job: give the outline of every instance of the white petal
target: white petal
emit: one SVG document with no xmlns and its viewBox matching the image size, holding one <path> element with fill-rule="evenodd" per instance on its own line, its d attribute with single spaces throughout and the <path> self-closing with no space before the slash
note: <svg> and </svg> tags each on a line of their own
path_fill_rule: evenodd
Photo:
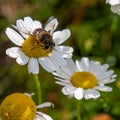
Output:
<svg viewBox="0 0 120 120">
<path fill-rule="evenodd" d="M 56 81 L 55 83 L 60 85 L 63 86 L 72 85 L 69 83 Z"/>
<path fill-rule="evenodd" d="M 39 72 L 39 66 L 38 62 L 36 58 L 30 58 L 29 62 L 28 63 L 28 69 L 29 73 L 38 74 Z"/>
<path fill-rule="evenodd" d="M 113 5 L 120 4 L 120 0 L 106 0 L 106 3 L 110 3 L 108 4 Z"/>
<path fill-rule="evenodd" d="M 72 56 L 73 48 L 68 46 L 55 46 L 55 51 L 53 52 L 57 52 L 56 51 L 60 53 L 61 53 L 62 57 L 65 58 L 71 58 Z"/>
<path fill-rule="evenodd" d="M 67 65 L 67 63 L 65 59 L 63 58 L 61 53 L 60 52 L 57 52 L 53 53 L 50 57 L 50 58 L 52 61 L 56 66 L 60 66 Z"/>
<path fill-rule="evenodd" d="M 76 89 L 76 90 L 74 94 L 74 97 L 79 100 L 83 98 L 83 91 L 85 91 L 81 88 L 80 88 Z"/>
<path fill-rule="evenodd" d="M 52 62 L 47 59 L 46 59 L 46 57 L 40 58 L 38 60 L 43 69 L 45 69 L 46 71 L 48 71 L 48 72 L 53 72 L 55 69 L 54 69 L 54 65 L 51 68 Z M 50 64 L 49 63 L 50 63 Z M 49 64 L 49 65 L 48 64 Z"/>
<path fill-rule="evenodd" d="M 41 112 L 37 112 L 38 118 L 40 118 L 39 120 L 53 120 L 51 117 L 46 114 L 45 114 Z M 39 116 L 40 116 L 41 117 L 39 117 Z"/>
<path fill-rule="evenodd" d="M 63 87 L 61 90 L 64 95 L 69 95 L 71 93 L 68 92 L 66 87 Z"/>
<path fill-rule="evenodd" d="M 99 76 L 99 79 L 103 79 L 108 78 L 115 72 L 112 70 L 108 70 L 110 71 L 107 71 L 101 74 L 103 75 Z"/>
<path fill-rule="evenodd" d="M 54 105 L 50 102 L 45 102 L 37 106 L 37 108 L 41 108 L 53 106 Z"/>
<path fill-rule="evenodd" d="M 34 29 L 38 28 L 42 28 L 42 26 L 41 22 L 40 22 L 36 20 L 34 20 Z"/>
<path fill-rule="evenodd" d="M 13 47 L 8 49 L 7 48 L 6 53 L 7 55 L 13 58 L 17 58 L 16 61 L 18 64 L 23 65 L 27 64 L 27 63 L 29 59 L 29 57 L 28 57 L 22 52 L 20 48 L 16 47 Z"/>
<path fill-rule="evenodd" d="M 24 65 L 28 63 L 29 57 L 25 55 L 22 51 L 17 51 L 19 52 L 19 56 L 17 56 L 16 62 L 21 65 Z"/>
<path fill-rule="evenodd" d="M 6 31 L 5 31 L 9 39 L 15 44 L 19 46 L 21 46 L 24 41 L 24 40 L 17 32 L 10 28 L 7 28 Z"/>
<path fill-rule="evenodd" d="M 17 25 L 16 30 L 17 28 L 20 32 L 27 33 L 28 32 L 27 27 L 25 25 L 24 21 L 21 19 L 20 19 L 16 21 L 16 27 Z M 14 27 L 15 27 L 15 26 L 14 25 Z"/>
<path fill-rule="evenodd" d="M 108 64 L 103 64 L 105 65 L 97 65 L 97 67 L 94 67 L 97 69 L 93 70 L 89 70 L 92 72 L 99 78 L 101 75 L 102 74 L 106 71 L 107 71 L 107 70 L 109 66 Z M 90 68 L 91 68 L 91 67 L 90 66 Z M 93 69 L 94 69 L 94 68 L 93 67 Z"/>
<path fill-rule="evenodd" d="M 58 31 L 54 32 L 53 37 L 53 39 L 56 45 L 58 45 L 62 43 L 69 38 L 71 34 L 69 29 L 65 29 L 61 31 Z"/>
<path fill-rule="evenodd" d="M 101 66 L 102 65 L 98 62 L 90 60 L 92 61 L 90 61 L 89 70 L 90 72 L 95 74 L 97 70 L 99 70 Z"/>
<path fill-rule="evenodd" d="M 54 78 L 57 79 L 59 81 L 69 84 L 70 82 L 70 80 L 57 77 Z"/>
<path fill-rule="evenodd" d="M 113 79 L 117 77 L 117 76 L 118 75 L 114 74 L 110 77 Z"/>
<path fill-rule="evenodd" d="M 65 87 L 63 87 L 61 91 L 62 91 L 62 93 L 66 95 L 70 95 L 74 93 L 75 89 L 74 87 L 70 86 L 69 87 L 67 86 Z"/>
<path fill-rule="evenodd" d="M 55 50 L 66 53 L 70 53 L 73 52 L 73 48 L 68 46 L 55 46 Z"/>
<path fill-rule="evenodd" d="M 66 59 L 68 64 L 69 68 L 73 73 L 76 72 L 76 68 L 75 64 L 73 60 L 69 58 L 70 59 Z"/>
<path fill-rule="evenodd" d="M 53 32 L 56 28 L 58 26 L 58 22 L 56 18 L 53 18 L 52 20 L 52 15 L 48 20 L 48 22 L 45 27 L 46 32 L 47 31 L 49 31 Z"/>
<path fill-rule="evenodd" d="M 58 69 L 56 73 L 56 71 L 51 73 L 59 78 L 66 80 L 67 79 L 68 80 L 72 77 L 67 75 L 68 74 L 63 74 L 65 73 L 59 69 L 59 71 Z M 56 79 L 57 79 L 57 78 L 56 77 Z M 58 78 L 58 80 L 59 80 L 59 79 Z"/>
<path fill-rule="evenodd" d="M 111 11 L 114 13 L 116 13 L 120 15 L 120 3 L 117 5 L 115 5 L 111 6 Z"/>
<path fill-rule="evenodd" d="M 45 57 L 43 58 L 39 58 L 39 61 L 43 68 L 45 67 L 43 66 L 49 67 L 46 69 L 51 70 L 48 72 L 52 72 L 58 70 L 58 67 L 56 66 L 55 65 L 51 60 L 49 57 Z M 41 62 L 42 62 L 42 63 L 41 64 Z"/>
<path fill-rule="evenodd" d="M 99 80 L 98 83 L 99 84 L 106 84 L 114 82 L 116 79 L 112 79 L 108 78 L 108 79 Z"/>
<path fill-rule="evenodd" d="M 31 34 L 32 32 L 35 28 L 34 27 L 34 23 L 31 17 L 24 17 L 24 23 L 27 29 L 27 32 L 28 30 Z"/>
<path fill-rule="evenodd" d="M 89 59 L 87 57 L 83 57 L 80 62 L 81 70 L 84 71 L 89 71 Z"/>
<path fill-rule="evenodd" d="M 108 92 L 112 91 L 112 88 L 107 86 L 98 86 L 94 88 L 97 89 L 101 91 Z"/>
<path fill-rule="evenodd" d="M 101 95 L 100 94 L 97 90 L 91 89 L 87 89 L 89 90 L 85 90 L 84 93 L 84 98 L 86 99 L 97 98 Z"/>
<path fill-rule="evenodd" d="M 16 57 L 20 54 L 17 52 L 21 49 L 18 47 L 14 47 L 10 48 L 6 50 L 6 54 L 10 57 L 14 58 L 18 58 Z"/>
<path fill-rule="evenodd" d="M 34 119 L 35 120 L 47 120 L 44 118 L 40 115 L 36 115 Z"/>
</svg>

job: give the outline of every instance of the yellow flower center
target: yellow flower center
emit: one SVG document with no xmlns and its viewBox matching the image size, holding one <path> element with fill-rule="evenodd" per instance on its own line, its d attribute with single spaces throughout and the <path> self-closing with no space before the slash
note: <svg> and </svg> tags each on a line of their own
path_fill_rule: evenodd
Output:
<svg viewBox="0 0 120 120">
<path fill-rule="evenodd" d="M 32 99 L 26 95 L 21 93 L 16 93 L 12 94 L 5 98 L 4 100 L 1 104 L 0 109 L 0 118 L 2 118 L 2 120 L 33 120 L 35 118 L 36 114 L 36 106 Z"/>
<path fill-rule="evenodd" d="M 50 51 L 49 49 L 45 49 L 43 45 L 44 44 L 39 43 L 39 41 L 35 39 L 31 34 L 29 37 L 25 39 L 23 45 L 22 43 L 22 48 L 21 48 L 24 53 L 29 57 L 33 57 L 36 58 L 40 57 L 49 56 L 51 52 Z"/>
<path fill-rule="evenodd" d="M 80 87 L 84 89 L 87 89 L 92 88 L 96 86 L 98 82 L 97 78 L 91 73 L 89 72 L 76 72 L 72 75 L 71 79 L 71 83 L 76 87 Z"/>
</svg>

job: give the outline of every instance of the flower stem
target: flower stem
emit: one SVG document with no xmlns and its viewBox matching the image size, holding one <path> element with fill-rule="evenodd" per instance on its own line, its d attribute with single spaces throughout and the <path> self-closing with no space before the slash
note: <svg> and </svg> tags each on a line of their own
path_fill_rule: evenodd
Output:
<svg viewBox="0 0 120 120">
<path fill-rule="evenodd" d="M 33 76 L 35 87 L 36 88 L 35 95 L 37 98 L 37 104 L 41 104 L 42 102 L 42 98 L 41 87 L 39 79 L 37 74 L 33 74 Z"/>
<path fill-rule="evenodd" d="M 80 109 L 80 101 L 78 99 L 77 103 L 78 101 L 77 108 L 77 120 L 81 120 Z"/>
</svg>

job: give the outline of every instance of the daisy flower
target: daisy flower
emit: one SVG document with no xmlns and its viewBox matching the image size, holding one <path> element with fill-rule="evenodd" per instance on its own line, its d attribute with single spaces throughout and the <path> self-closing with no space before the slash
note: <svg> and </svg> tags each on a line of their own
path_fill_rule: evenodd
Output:
<svg viewBox="0 0 120 120">
<path fill-rule="evenodd" d="M 21 65 L 29 64 L 28 65 L 28 69 L 29 73 L 38 74 L 39 72 L 39 63 L 46 71 L 51 72 L 56 70 L 60 67 L 59 66 L 65 65 L 67 64 L 65 59 L 63 58 L 71 58 L 72 56 L 73 48 L 68 46 L 58 46 L 62 43 L 68 39 L 70 35 L 71 34 L 69 29 L 65 29 L 61 31 L 55 31 L 56 27 L 58 26 L 58 22 L 56 18 L 52 17 L 49 18 L 45 26 L 43 28 L 41 22 L 34 20 L 33 21 L 31 17 L 24 17 L 24 20 L 20 19 L 19 18 L 16 22 L 16 27 L 14 24 L 13 27 L 14 29 L 8 27 L 5 31 L 8 37 L 13 43 L 17 45 L 17 47 L 13 47 L 6 50 L 6 54 L 11 57 L 14 58 L 16 58 L 16 62 Z"/>
<path fill-rule="evenodd" d="M 35 104 L 33 100 L 31 99 L 30 95 L 28 95 L 21 93 L 14 93 L 6 97 L 3 101 L 0 106 L 0 119 L 3 120 L 52 120 L 52 118 L 46 114 L 41 112 L 37 111 L 38 108 L 42 108 L 51 106 L 53 104 L 49 102 L 46 102 L 37 106 Z"/>
<path fill-rule="evenodd" d="M 106 0 L 106 4 L 107 3 L 111 5 L 111 11 L 114 13 L 116 13 L 120 15 L 120 0 Z"/>
<path fill-rule="evenodd" d="M 83 57 L 80 61 L 76 60 L 75 63 L 74 63 L 72 59 L 67 59 L 67 63 L 69 63 L 65 66 L 62 66 L 58 71 L 54 72 L 53 71 L 53 75 L 57 76 L 54 78 L 57 79 L 56 83 L 63 86 L 62 91 L 63 94 L 74 97 L 79 100 L 83 98 L 87 99 L 96 98 L 100 97 L 99 89 L 101 91 L 108 92 L 112 91 L 112 88 L 107 86 L 106 85 L 106 84 L 111 83 L 115 81 L 116 75 L 113 70 L 108 70 L 109 65 L 107 64 L 102 65 L 98 62 L 91 60 L 85 57 Z"/>
</svg>

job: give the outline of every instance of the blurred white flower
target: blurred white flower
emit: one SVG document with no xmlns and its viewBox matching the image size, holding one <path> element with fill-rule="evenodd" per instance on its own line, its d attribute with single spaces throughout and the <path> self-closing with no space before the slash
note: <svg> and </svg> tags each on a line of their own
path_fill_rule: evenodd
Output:
<svg viewBox="0 0 120 120">
<path fill-rule="evenodd" d="M 116 13 L 120 15 L 120 0 L 106 0 L 106 4 L 107 3 L 111 5 L 111 11 L 114 13 Z"/>
<path fill-rule="evenodd" d="M 54 32 L 58 24 L 58 22 L 56 18 L 52 17 L 49 18 L 45 26 L 46 27 L 42 27 L 42 23 L 36 20 L 32 20 L 31 17 L 24 17 L 24 20 L 20 19 L 19 18 L 16 22 L 16 26 L 13 25 L 14 29 L 12 29 L 8 27 L 5 31 L 8 37 L 13 43 L 17 45 L 17 47 L 13 47 L 6 50 L 6 54 L 13 58 L 16 58 L 16 62 L 21 65 L 29 64 L 28 65 L 28 69 L 29 73 L 38 74 L 39 72 L 39 63 L 46 71 L 51 72 L 56 70 L 60 67 L 59 66 L 65 65 L 67 64 L 65 59 L 63 58 L 67 58 L 72 57 L 73 48 L 68 46 L 58 46 L 62 43 L 68 39 L 70 35 L 71 34 L 69 29 L 65 29 L 61 31 L 58 31 Z M 16 31 L 14 30 L 15 28 L 16 30 Z"/>
<path fill-rule="evenodd" d="M 87 99 L 96 98 L 100 97 L 100 94 L 98 90 L 106 92 L 108 92 L 112 91 L 112 88 L 107 86 L 106 85 L 106 84 L 111 83 L 115 81 L 116 75 L 113 70 L 108 70 L 109 65 L 107 64 L 102 65 L 98 62 L 91 60 L 85 57 L 83 57 L 80 61 L 76 60 L 75 64 L 72 59 L 67 59 L 67 63 L 69 63 L 65 66 L 62 66 L 58 71 L 54 72 L 53 71 L 53 75 L 57 76 L 54 78 L 57 79 L 56 83 L 63 86 L 62 90 L 63 94 L 73 97 L 74 97 L 79 100 L 83 98 Z"/>
</svg>

